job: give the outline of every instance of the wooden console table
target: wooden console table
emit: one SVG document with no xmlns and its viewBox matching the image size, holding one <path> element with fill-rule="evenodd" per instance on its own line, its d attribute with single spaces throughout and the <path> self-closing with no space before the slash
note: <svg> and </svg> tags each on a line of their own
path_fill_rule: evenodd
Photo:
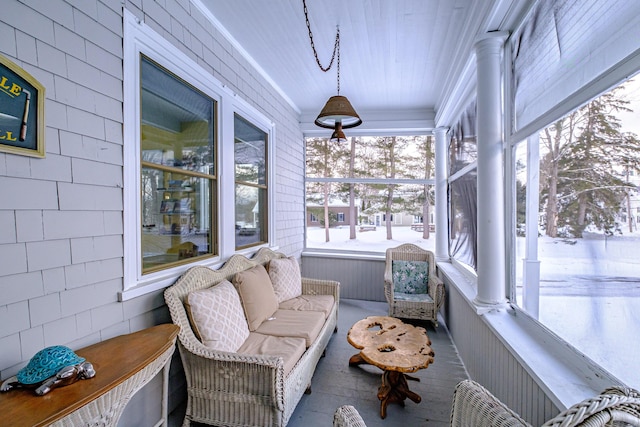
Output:
<svg viewBox="0 0 640 427">
<path fill-rule="evenodd" d="M 130 334 L 120 336 L 74 351 L 93 365 L 96 372 L 95 377 L 55 389 L 43 396 L 36 396 L 33 390 L 20 388 L 0 394 L 0 410 L 3 420 L 14 426 L 109 426 L 116 426 L 126 405 L 133 395 L 163 369 L 163 388 L 162 419 L 157 425 L 166 425 L 168 377 L 170 361 L 175 348 L 175 341 L 179 328 L 172 324 L 163 324 Z"/>
</svg>

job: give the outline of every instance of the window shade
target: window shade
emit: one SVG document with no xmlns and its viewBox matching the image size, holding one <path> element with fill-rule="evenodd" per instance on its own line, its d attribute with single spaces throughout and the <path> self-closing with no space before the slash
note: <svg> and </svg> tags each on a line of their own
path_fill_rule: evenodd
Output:
<svg viewBox="0 0 640 427">
<path fill-rule="evenodd" d="M 514 116 L 514 133 L 530 124 L 606 71 L 633 53 L 639 51 L 640 29 L 640 1 L 616 0 L 543 0 L 534 6 L 522 25 L 511 38 L 511 47 L 513 62 Z"/>
</svg>

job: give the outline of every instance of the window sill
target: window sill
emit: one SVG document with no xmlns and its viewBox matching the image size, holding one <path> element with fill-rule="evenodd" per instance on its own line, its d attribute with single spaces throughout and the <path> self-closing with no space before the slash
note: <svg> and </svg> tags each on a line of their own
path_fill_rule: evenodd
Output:
<svg viewBox="0 0 640 427">
<path fill-rule="evenodd" d="M 370 260 L 385 260 L 385 253 L 375 252 L 363 252 L 331 250 L 314 249 L 305 249 L 301 254 L 302 257 L 315 257 L 330 258 L 347 259 Z"/>
<path fill-rule="evenodd" d="M 449 262 L 438 262 L 438 269 L 449 286 L 455 287 L 474 310 L 478 313 L 479 319 L 485 322 L 503 344 L 513 355 L 558 408 L 567 408 L 584 399 L 592 397 L 600 393 L 606 388 L 615 385 L 623 385 L 622 382 L 519 308 L 508 305 L 504 308 L 488 311 L 476 306 L 473 301 L 476 294 L 476 284 Z"/>
</svg>

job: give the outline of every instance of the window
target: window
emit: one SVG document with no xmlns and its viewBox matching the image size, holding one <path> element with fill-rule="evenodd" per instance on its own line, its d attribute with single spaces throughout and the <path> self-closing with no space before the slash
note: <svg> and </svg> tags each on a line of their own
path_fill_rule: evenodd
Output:
<svg viewBox="0 0 640 427">
<path fill-rule="evenodd" d="M 598 346 L 589 346 L 588 341 L 596 327 L 605 332 L 609 324 L 616 332 L 602 334 L 604 338 L 630 340 L 634 333 L 626 327 L 634 320 L 624 314 L 633 311 L 633 298 L 640 298 L 640 291 L 629 284 L 640 282 L 640 262 L 635 254 L 638 248 L 637 225 L 633 223 L 634 216 L 623 214 L 637 209 L 636 185 L 628 181 L 622 170 L 640 170 L 640 140 L 633 130 L 636 120 L 633 115 L 627 117 L 624 109 L 640 110 L 640 100 L 631 103 L 628 94 L 640 87 L 634 81 L 628 81 L 556 121 L 525 142 L 519 143 L 515 151 L 516 191 L 516 209 L 514 213 L 516 228 L 516 302 L 547 327 L 618 377 L 624 377 L 625 372 L 615 372 L 606 349 L 619 347 L 621 342 L 602 343 Z"/>
<path fill-rule="evenodd" d="M 144 274 L 189 261 L 193 258 L 213 255 L 216 233 L 212 233 L 213 215 L 216 211 L 215 202 L 216 177 L 214 135 L 215 101 L 143 56 L 141 60 L 141 162 L 142 224 L 141 228 L 142 262 L 142 273 Z"/>
<path fill-rule="evenodd" d="M 351 137 L 347 143 L 334 143 L 325 138 L 306 138 L 306 208 L 309 220 L 306 231 L 306 247 L 315 249 L 384 252 L 388 247 L 396 246 L 401 242 L 415 242 L 427 249 L 434 250 L 436 242 L 430 227 L 413 227 L 416 217 L 429 218 L 434 206 L 433 169 L 434 154 L 432 137 L 424 135 L 414 136 L 367 136 Z"/>
<path fill-rule="evenodd" d="M 120 297 L 123 301 L 167 287 L 183 272 L 193 265 L 214 266 L 237 252 L 242 252 L 249 256 L 260 246 L 274 245 L 273 202 L 274 197 L 272 160 L 275 126 L 272 122 L 240 97 L 233 94 L 200 65 L 137 19 L 133 14 L 125 10 L 124 15 L 124 147 L 124 196 L 123 200 L 124 244 L 124 285 Z M 222 160 L 235 167 L 221 168 Z M 219 126 L 223 121 L 235 126 Z"/>
<path fill-rule="evenodd" d="M 267 133 L 261 130 L 236 114 L 234 124 L 235 190 L 235 210 L 236 248 L 239 249 L 267 242 L 267 207 Z"/>
</svg>

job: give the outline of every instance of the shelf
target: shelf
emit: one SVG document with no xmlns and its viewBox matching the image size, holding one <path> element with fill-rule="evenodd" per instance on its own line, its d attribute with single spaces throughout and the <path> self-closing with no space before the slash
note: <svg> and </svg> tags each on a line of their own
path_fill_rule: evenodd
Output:
<svg viewBox="0 0 640 427">
<path fill-rule="evenodd" d="M 166 192 L 193 192 L 194 190 L 193 188 L 189 187 L 171 187 L 167 188 L 159 188 L 155 191 Z"/>
</svg>

